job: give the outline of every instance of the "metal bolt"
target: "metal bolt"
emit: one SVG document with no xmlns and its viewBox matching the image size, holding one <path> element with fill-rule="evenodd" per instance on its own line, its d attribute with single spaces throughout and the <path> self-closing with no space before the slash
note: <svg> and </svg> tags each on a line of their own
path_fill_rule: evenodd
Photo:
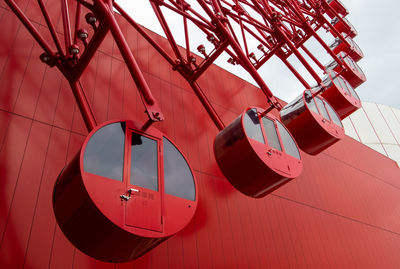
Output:
<svg viewBox="0 0 400 269">
<path fill-rule="evenodd" d="M 199 45 L 197 48 L 197 49 L 200 53 L 204 53 L 205 52 L 205 48 L 204 45 Z"/>
<path fill-rule="evenodd" d="M 84 29 L 80 29 L 77 31 L 77 35 L 79 39 L 84 40 L 88 38 L 88 32 Z"/>
<path fill-rule="evenodd" d="M 73 55 L 79 54 L 79 47 L 76 45 L 71 45 L 69 48 L 69 53 L 71 54 L 75 54 Z"/>
<path fill-rule="evenodd" d="M 97 22 L 97 18 L 95 17 L 93 13 L 90 13 L 86 14 L 85 18 L 88 24 L 92 25 L 96 23 Z"/>
<path fill-rule="evenodd" d="M 207 38 L 207 40 L 211 42 L 215 41 L 215 37 L 212 35 L 208 35 Z"/>
<path fill-rule="evenodd" d="M 40 55 L 40 60 L 44 63 L 48 63 L 50 59 L 50 57 L 45 53 L 44 53 Z"/>
</svg>

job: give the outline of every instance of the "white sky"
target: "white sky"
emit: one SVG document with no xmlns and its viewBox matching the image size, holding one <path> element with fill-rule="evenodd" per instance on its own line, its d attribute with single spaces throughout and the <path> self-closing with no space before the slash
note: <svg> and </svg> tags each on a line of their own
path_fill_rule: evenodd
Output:
<svg viewBox="0 0 400 269">
<path fill-rule="evenodd" d="M 400 61 L 400 17 L 397 13 L 400 7 L 400 0 L 341 0 L 350 12 L 347 18 L 354 26 L 358 33 L 354 40 L 359 45 L 365 56 L 358 63 L 366 75 L 368 81 L 355 89 L 363 101 L 374 102 L 400 108 L 400 90 L 398 69 L 397 65 Z M 288 102 L 300 94 L 305 89 L 280 60 L 273 56 L 259 71 L 261 75 L 274 94 L 278 97 Z M 117 0 L 131 15 L 137 22 L 154 31 L 164 36 L 163 32 L 148 2 L 142 0 L 139 8 L 137 1 L 134 7 L 129 8 L 129 0 Z M 223 54 L 217 60 L 217 64 L 235 74 L 253 83 L 251 77 L 240 67 L 227 64 L 226 61 L 229 57 Z M 311 39 L 304 45 L 325 65 L 331 58 L 316 41 Z M 175 16 L 171 13 L 167 18 L 170 24 L 179 44 L 183 46 L 184 36 L 179 34 L 182 30 L 182 20 L 180 16 Z M 195 51 L 198 45 L 204 44 L 208 52 L 213 48 L 196 29 L 191 29 L 193 44 L 190 50 Z M 311 85 L 315 83 L 296 58 L 292 55 L 289 60 Z M 318 33 L 329 44 L 334 40 L 333 36 L 321 29 Z M 197 7 L 195 1 L 190 1 L 192 7 L 201 12 L 201 8 Z M 313 64 L 315 70 L 322 76 L 322 72 Z M 255 48 L 254 52 L 259 55 Z"/>
</svg>

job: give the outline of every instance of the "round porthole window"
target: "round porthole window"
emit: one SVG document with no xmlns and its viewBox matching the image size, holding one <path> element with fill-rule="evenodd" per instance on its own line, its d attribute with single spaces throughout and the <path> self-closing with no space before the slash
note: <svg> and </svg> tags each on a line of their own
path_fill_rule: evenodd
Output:
<svg viewBox="0 0 400 269">
<path fill-rule="evenodd" d="M 139 257 L 185 227 L 193 217 L 197 206 L 197 187 L 194 175 L 186 159 L 171 140 L 157 129 L 150 127 L 143 131 L 141 125 L 132 121 L 112 121 L 100 125 L 89 134 L 78 154 L 63 171 L 59 177 L 54 188 L 53 207 L 58 224 L 65 235 L 77 248 L 88 255 L 100 260 L 112 262 L 125 262 Z"/>
</svg>

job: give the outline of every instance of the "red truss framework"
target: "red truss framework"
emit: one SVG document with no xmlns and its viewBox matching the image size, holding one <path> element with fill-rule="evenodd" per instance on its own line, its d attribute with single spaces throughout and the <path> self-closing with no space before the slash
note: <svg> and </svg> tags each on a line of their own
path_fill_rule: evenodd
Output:
<svg viewBox="0 0 400 269">
<path fill-rule="evenodd" d="M 228 0 L 198 0 L 197 4 L 202 7 L 201 11 L 193 9 L 189 2 L 180 0 L 150 0 L 151 5 L 168 40 L 173 52 L 172 56 L 158 45 L 126 11 L 117 3 L 110 0 L 99 0 L 89 1 L 81 0 L 73 1 L 61 0 L 63 31 L 63 43 L 58 37 L 46 7 L 42 0 L 37 0 L 53 40 L 52 46 L 46 41 L 18 6 L 14 0 L 5 0 L 10 7 L 44 50 L 41 60 L 51 66 L 56 66 L 69 81 L 88 129 L 91 130 L 97 123 L 83 91 L 78 87 L 80 77 L 108 32 L 110 31 L 140 92 L 148 116 L 151 121 L 163 121 L 163 115 L 121 31 L 115 18 L 113 9 L 117 10 L 189 83 L 218 128 L 222 130 L 225 126 L 196 81 L 224 51 L 230 55 L 229 63 L 241 65 L 252 77 L 266 96 L 269 106 L 268 110 L 281 108 L 270 89 L 257 71 L 263 65 L 274 55 L 277 55 L 302 84 L 309 90 L 310 86 L 305 80 L 287 60 L 290 55 L 294 54 L 312 75 L 318 85 L 323 87 L 321 79 L 300 52 L 300 48 L 315 62 L 318 67 L 325 71 L 325 67 L 319 61 L 303 44 L 312 37 L 316 39 L 339 65 L 341 69 L 346 70 L 339 58 L 317 33 L 318 29 L 322 27 L 330 31 L 348 49 L 351 45 L 343 34 L 328 21 L 325 14 L 335 18 L 346 29 L 350 28 L 347 22 L 340 13 L 346 15 L 344 6 L 337 0 L 328 1 L 322 0 Z M 182 17 L 184 26 L 185 52 L 179 49 L 164 13 L 166 9 Z M 199 63 L 191 51 L 191 38 L 188 28 L 189 23 L 198 28 L 214 48 L 207 53 L 203 44 L 196 48 L 204 57 Z M 263 54 L 257 58 L 254 51 L 259 51 Z M 250 39 L 259 43 L 256 47 L 252 47 L 254 43 Z M 73 28 L 70 18 L 75 19 Z"/>
</svg>

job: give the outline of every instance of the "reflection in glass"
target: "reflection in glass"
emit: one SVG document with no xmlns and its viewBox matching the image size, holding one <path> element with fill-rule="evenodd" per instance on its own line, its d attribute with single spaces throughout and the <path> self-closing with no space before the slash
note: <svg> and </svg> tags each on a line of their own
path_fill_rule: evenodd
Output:
<svg viewBox="0 0 400 269">
<path fill-rule="evenodd" d="M 194 201 L 195 199 L 195 188 L 193 176 L 191 172 L 187 163 L 181 154 L 176 148 L 169 140 L 164 137 L 163 139 L 164 163 L 164 179 L 165 193 L 182 198 Z"/>
<path fill-rule="evenodd" d="M 308 108 L 315 113 L 319 114 L 319 112 L 316 106 L 314 99 L 313 99 L 310 91 L 306 91 L 308 92 L 305 92 L 305 98 Z"/>
<path fill-rule="evenodd" d="M 352 96 L 358 100 L 360 100 L 359 96 L 358 95 L 350 84 L 345 80 L 345 82 L 344 80 L 345 84 L 351 93 Z"/>
<path fill-rule="evenodd" d="M 265 144 L 264 138 L 263 137 L 259 120 L 256 110 L 257 109 L 250 109 L 245 113 L 244 118 L 244 126 L 247 136 L 251 138 L 264 144 Z"/>
<path fill-rule="evenodd" d="M 299 151 L 293 139 L 285 127 L 278 121 L 276 121 L 278 126 L 278 128 L 282 141 L 285 151 L 287 154 L 292 156 L 298 159 L 301 159 Z"/>
<path fill-rule="evenodd" d="M 276 149 L 280 151 L 282 151 L 281 145 L 280 144 L 278 135 L 273 121 L 270 119 L 263 117 L 262 120 L 269 146 Z"/>
<path fill-rule="evenodd" d="M 84 159 L 83 163 L 84 167 L 84 171 L 97 175 L 117 180 L 122 181 L 123 172 L 124 154 L 125 124 L 121 123 L 113 123 L 103 127 L 97 131 L 92 136 L 87 144 L 84 154 Z"/>
<path fill-rule="evenodd" d="M 316 97 L 315 100 L 318 106 L 319 110 L 320 111 L 322 116 L 326 119 L 330 121 L 330 118 L 328 112 L 327 112 L 323 102 L 320 98 Z"/>
<path fill-rule="evenodd" d="M 157 142 L 154 140 L 138 134 L 132 132 L 131 155 L 131 163 L 130 184 L 141 187 L 156 191 L 158 191 L 158 179 Z"/>
<path fill-rule="evenodd" d="M 324 101 L 326 107 L 332 120 L 336 125 L 341 126 L 342 126 L 342 125 L 341 121 L 337 115 L 336 111 L 326 102 Z"/>
</svg>

